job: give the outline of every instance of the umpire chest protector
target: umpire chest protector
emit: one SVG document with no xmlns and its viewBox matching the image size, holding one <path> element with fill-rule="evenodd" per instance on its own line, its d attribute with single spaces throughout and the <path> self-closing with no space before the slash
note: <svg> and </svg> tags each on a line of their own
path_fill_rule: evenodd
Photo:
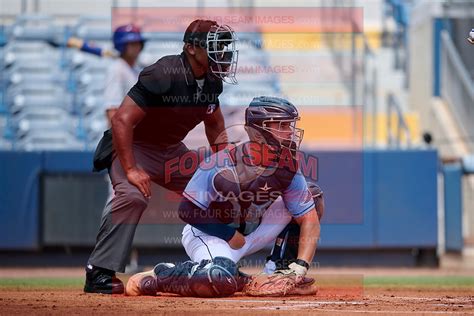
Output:
<svg viewBox="0 0 474 316">
<path fill-rule="evenodd" d="M 219 106 L 219 96 L 222 92 L 222 81 L 207 73 L 202 89 L 198 86 L 186 57 L 183 52 L 181 55 L 165 56 L 152 65 L 145 68 L 140 74 L 138 81 L 128 94 L 146 113 L 145 117 L 134 129 L 134 140 L 143 141 L 161 146 L 173 145 L 183 140 L 189 131 L 205 119 L 207 115 L 212 115 Z"/>
</svg>

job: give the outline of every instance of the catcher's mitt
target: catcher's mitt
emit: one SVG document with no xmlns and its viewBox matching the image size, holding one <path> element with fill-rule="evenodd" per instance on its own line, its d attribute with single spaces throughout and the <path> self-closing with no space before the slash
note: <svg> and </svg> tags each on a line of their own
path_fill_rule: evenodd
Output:
<svg viewBox="0 0 474 316">
<path fill-rule="evenodd" d="M 313 295 L 317 293 L 317 287 L 313 284 L 315 279 L 298 277 L 294 274 L 281 274 L 277 273 L 272 275 L 260 274 L 252 277 L 251 281 L 246 284 L 243 291 L 246 295 L 253 296 L 278 296 L 301 295 Z"/>
</svg>

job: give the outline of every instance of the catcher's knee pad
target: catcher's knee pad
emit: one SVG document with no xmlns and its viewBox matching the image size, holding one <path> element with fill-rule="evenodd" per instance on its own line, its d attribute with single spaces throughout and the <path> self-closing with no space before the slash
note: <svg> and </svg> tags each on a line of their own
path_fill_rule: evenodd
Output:
<svg viewBox="0 0 474 316">
<path fill-rule="evenodd" d="M 223 297 L 232 295 L 238 290 L 239 286 L 237 281 L 238 275 L 238 266 L 231 260 L 224 257 L 217 257 L 212 260 L 204 260 L 193 268 L 193 272 L 190 280 L 190 287 L 194 295 L 200 297 Z"/>
</svg>

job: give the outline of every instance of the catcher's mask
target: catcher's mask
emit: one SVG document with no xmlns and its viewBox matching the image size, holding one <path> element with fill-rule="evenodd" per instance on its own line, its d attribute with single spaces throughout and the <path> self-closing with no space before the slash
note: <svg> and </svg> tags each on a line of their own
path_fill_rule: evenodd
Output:
<svg viewBox="0 0 474 316">
<path fill-rule="evenodd" d="M 246 126 L 253 129 L 248 128 L 249 136 L 252 141 L 262 142 L 258 138 L 258 132 L 268 144 L 273 144 L 288 148 L 293 151 L 298 150 L 304 134 L 303 129 L 297 127 L 297 123 L 300 119 L 298 112 L 295 106 L 285 99 L 274 97 L 261 96 L 253 99 L 246 111 Z"/>
<path fill-rule="evenodd" d="M 210 70 L 214 75 L 223 81 L 230 84 L 237 84 L 236 74 L 238 58 L 238 51 L 236 47 L 237 36 L 231 27 L 227 25 L 218 25 L 217 22 L 209 20 L 194 20 L 188 27 L 185 33 L 183 41 L 190 44 L 206 49 L 208 57 Z"/>
</svg>

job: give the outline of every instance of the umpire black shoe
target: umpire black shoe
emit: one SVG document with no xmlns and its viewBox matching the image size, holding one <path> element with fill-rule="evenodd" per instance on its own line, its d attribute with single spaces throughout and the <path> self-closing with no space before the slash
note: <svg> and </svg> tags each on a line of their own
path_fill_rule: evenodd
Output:
<svg viewBox="0 0 474 316">
<path fill-rule="evenodd" d="M 84 287 L 84 292 L 89 293 L 114 294 L 124 294 L 124 286 L 121 280 L 116 277 L 114 271 L 88 265 L 86 268 L 86 279 Z"/>
</svg>

